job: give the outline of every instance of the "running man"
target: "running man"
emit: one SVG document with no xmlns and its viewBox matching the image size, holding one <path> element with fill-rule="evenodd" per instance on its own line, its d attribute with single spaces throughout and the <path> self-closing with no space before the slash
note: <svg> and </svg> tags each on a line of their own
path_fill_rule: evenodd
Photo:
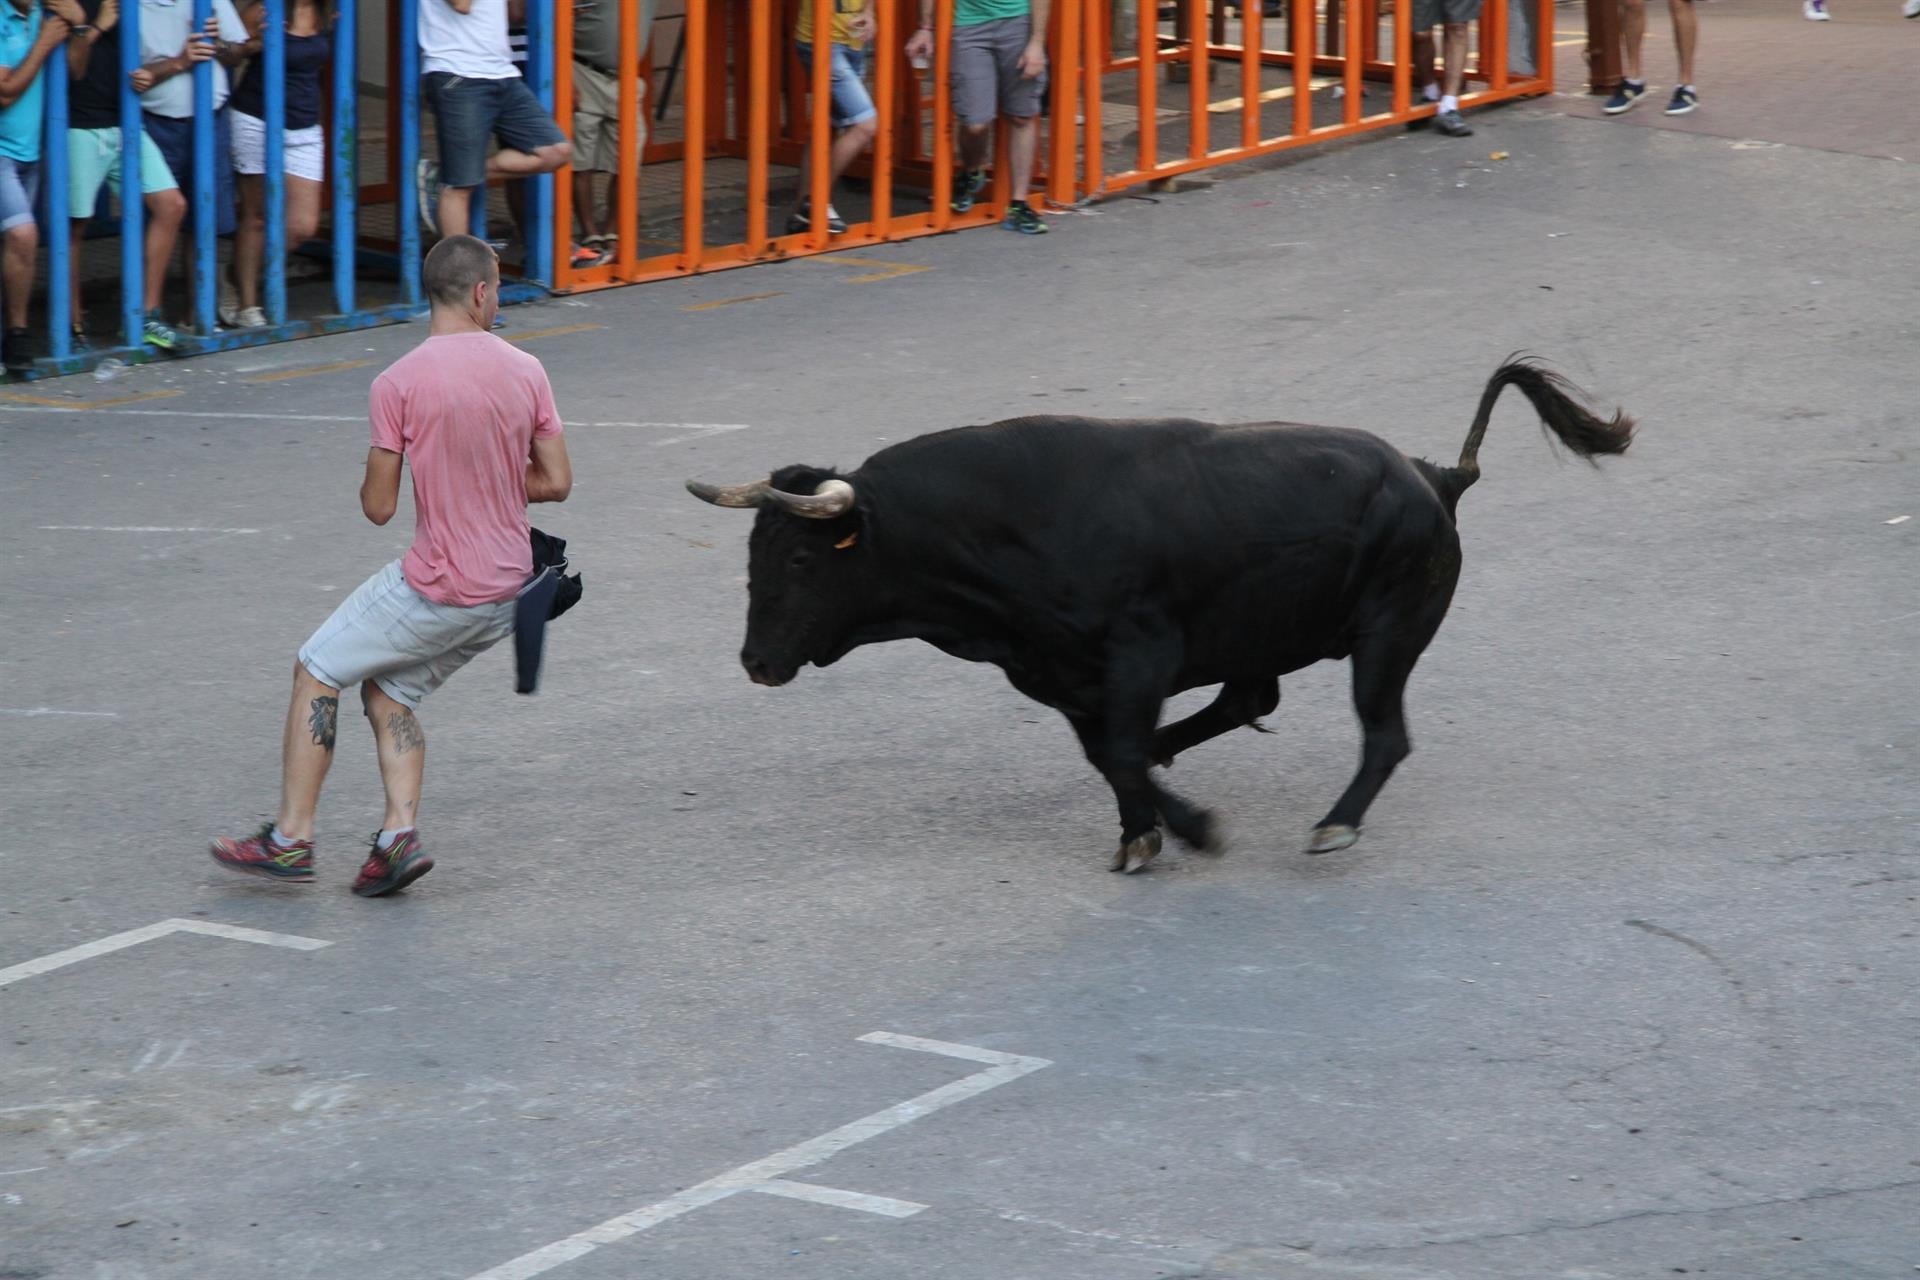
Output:
<svg viewBox="0 0 1920 1280">
<path fill-rule="evenodd" d="M 374 380 L 370 398 L 372 441 L 359 498 L 367 519 L 383 526 L 396 514 L 403 460 L 411 466 L 417 531 L 407 555 L 376 572 L 299 649 L 283 743 L 283 786 L 278 816 L 250 836 L 215 840 L 211 856 L 230 869 L 280 880 L 309 883 L 314 878 L 314 820 L 321 787 L 333 757 L 340 692 L 357 684 L 375 736 L 386 799 L 385 817 L 352 891 L 371 898 L 403 888 L 433 868 L 415 826 L 422 784 L 425 737 L 415 714 L 422 700 L 464 664 L 510 634 L 516 598 L 533 575 L 527 503 L 565 501 L 572 485 L 571 468 L 548 378 L 538 360 L 490 334 L 498 305 L 498 262 L 490 246 L 466 234 L 442 239 L 426 256 L 422 275 L 431 305 L 430 336 Z"/>
</svg>

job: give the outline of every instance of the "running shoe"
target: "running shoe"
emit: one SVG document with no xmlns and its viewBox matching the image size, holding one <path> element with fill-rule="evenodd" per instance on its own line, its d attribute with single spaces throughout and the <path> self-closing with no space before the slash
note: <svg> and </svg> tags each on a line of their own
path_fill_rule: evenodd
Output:
<svg viewBox="0 0 1920 1280">
<path fill-rule="evenodd" d="M 144 322 L 142 333 L 142 340 L 145 344 L 164 351 L 173 351 L 181 344 L 177 331 L 162 320 L 158 311 L 149 312 Z"/>
<path fill-rule="evenodd" d="M 1647 93 L 1647 84 L 1643 81 L 1637 82 L 1623 78 L 1615 92 L 1602 107 L 1605 114 L 1621 114 L 1633 108 Z"/>
<path fill-rule="evenodd" d="M 296 883 L 308 883 L 314 879 L 313 842 L 309 840 L 296 841 L 286 846 L 278 845 L 273 838 L 274 823 L 269 821 L 250 837 L 223 837 L 215 840 L 209 851 L 216 862 L 229 869 L 266 878 Z"/>
<path fill-rule="evenodd" d="M 1825 0 L 1803 0 L 1803 15 L 1808 21 L 1822 22 L 1831 21 L 1831 16 L 1826 7 Z"/>
<path fill-rule="evenodd" d="M 379 848 L 379 833 L 373 834 L 369 856 L 352 885 L 352 893 L 365 897 L 380 896 L 403 889 L 431 870 L 435 864 L 425 853 L 416 830 L 410 830 L 398 836 L 388 850 Z"/>
<path fill-rule="evenodd" d="M 1002 225 L 1016 232 L 1027 235 L 1047 234 L 1049 226 L 1031 207 L 1026 201 L 1014 200 L 1010 205 Z"/>
<path fill-rule="evenodd" d="M 1471 137 L 1475 131 L 1465 122 L 1458 109 L 1438 112 L 1434 118 L 1434 127 L 1439 133 L 1452 137 Z"/>
<path fill-rule="evenodd" d="M 950 206 L 953 212 L 962 213 L 970 211 L 973 207 L 977 196 L 987 185 L 987 173 L 981 169 L 956 171 L 954 178 L 954 188 Z"/>
<path fill-rule="evenodd" d="M 1692 112 L 1698 105 L 1698 94 L 1692 87 L 1683 85 L 1675 89 L 1672 97 L 1664 113 L 1668 115 L 1682 115 Z"/>
</svg>

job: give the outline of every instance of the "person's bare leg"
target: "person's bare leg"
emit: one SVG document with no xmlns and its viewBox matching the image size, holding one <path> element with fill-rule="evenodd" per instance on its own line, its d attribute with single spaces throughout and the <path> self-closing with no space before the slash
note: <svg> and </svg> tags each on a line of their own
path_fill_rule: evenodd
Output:
<svg viewBox="0 0 1920 1280">
<path fill-rule="evenodd" d="M 28 307 L 36 270 L 38 242 L 36 223 L 25 222 L 4 232 L 4 265 L 0 269 L 6 295 L 6 326 L 13 329 L 27 328 L 28 322 Z"/>
<path fill-rule="evenodd" d="M 1032 175 L 1037 151 L 1039 133 L 1037 117 L 1017 118 L 1009 117 L 1009 157 L 1011 165 L 1011 200 L 1024 201 L 1029 199 Z"/>
<path fill-rule="evenodd" d="M 82 302 L 81 275 L 84 242 L 89 220 L 85 218 L 76 218 L 70 220 L 70 235 L 69 244 L 71 301 L 70 308 L 71 322 L 76 331 L 85 331 L 85 314 Z"/>
<path fill-rule="evenodd" d="M 1669 0 L 1669 4 L 1679 66 L 1679 84 L 1693 85 L 1694 57 L 1697 40 L 1697 15 L 1692 0 Z"/>
<path fill-rule="evenodd" d="M 502 148 L 488 157 L 485 170 L 487 179 L 526 177 L 557 171 L 571 160 L 571 143 L 562 142 L 541 148 L 531 153 Z"/>
<path fill-rule="evenodd" d="M 960 127 L 959 140 L 960 166 L 965 170 L 976 170 L 984 167 L 993 127 L 992 121 L 984 124 L 963 123 Z"/>
<path fill-rule="evenodd" d="M 259 174 L 235 174 L 240 197 L 240 211 L 234 240 L 233 275 L 241 309 L 260 306 L 260 281 L 264 259 L 265 225 L 264 221 L 265 199 L 264 176 Z"/>
<path fill-rule="evenodd" d="M 336 734 L 339 691 L 318 681 L 297 659 L 294 670 L 293 692 L 283 739 L 283 788 L 277 823 L 281 834 L 296 840 L 312 840 L 319 793 L 333 758 Z"/>
<path fill-rule="evenodd" d="M 470 215 L 472 188 L 459 188 L 448 186 L 440 190 L 437 207 L 438 225 L 442 238 L 457 235 L 470 234 Z"/>
<path fill-rule="evenodd" d="M 1411 47 L 1410 96 L 1413 105 L 1418 105 L 1426 86 L 1437 82 L 1434 71 L 1435 43 L 1430 30 L 1413 34 Z"/>
<path fill-rule="evenodd" d="M 1457 98 L 1464 92 L 1469 30 L 1467 23 L 1445 23 L 1444 28 L 1444 80 L 1443 95 Z"/>
<path fill-rule="evenodd" d="M 595 172 L 575 169 L 572 180 L 574 210 L 581 241 L 606 234 L 608 223 L 600 215 L 600 207 L 595 198 Z"/>
<path fill-rule="evenodd" d="M 398 831 L 415 826 L 423 781 L 425 746 L 424 732 L 413 712 L 369 680 L 362 684 L 362 698 L 365 712 L 374 729 L 378 750 L 379 767 L 386 796 L 386 810 L 382 823 L 383 831 Z"/>
<path fill-rule="evenodd" d="M 152 193 L 145 198 L 146 209 L 144 307 L 149 313 L 158 310 L 162 304 L 166 274 L 171 262 L 180 227 L 188 210 L 185 198 L 176 188 Z"/>
<path fill-rule="evenodd" d="M 1645 0 L 1622 0 L 1621 21 L 1625 77 L 1637 83 L 1643 83 L 1645 78 L 1642 70 L 1641 55 L 1646 23 Z"/>
<path fill-rule="evenodd" d="M 856 158 L 870 146 L 877 132 L 876 119 L 867 119 L 842 130 L 834 139 L 830 153 L 830 193 Z"/>
</svg>

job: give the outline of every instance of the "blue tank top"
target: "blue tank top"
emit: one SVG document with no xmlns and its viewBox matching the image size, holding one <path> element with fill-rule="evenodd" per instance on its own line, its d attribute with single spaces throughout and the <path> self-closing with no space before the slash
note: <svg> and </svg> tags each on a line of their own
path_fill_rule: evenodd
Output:
<svg viewBox="0 0 1920 1280">
<path fill-rule="evenodd" d="M 291 130 L 308 128 L 320 122 L 321 82 L 330 57 L 330 34 L 324 31 L 315 35 L 297 36 L 290 33 L 285 36 L 286 87 L 285 92 L 285 128 Z M 248 61 L 245 76 L 230 98 L 235 109 L 256 118 L 264 119 L 264 53 Z"/>
</svg>

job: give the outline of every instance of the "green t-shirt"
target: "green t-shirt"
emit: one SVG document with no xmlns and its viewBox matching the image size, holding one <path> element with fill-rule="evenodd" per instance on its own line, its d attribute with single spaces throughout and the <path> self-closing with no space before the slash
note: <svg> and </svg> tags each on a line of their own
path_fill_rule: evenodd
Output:
<svg viewBox="0 0 1920 1280">
<path fill-rule="evenodd" d="M 997 20 L 1028 16 L 1031 11 L 1030 0 L 956 0 L 954 26 L 969 26 Z"/>
</svg>

